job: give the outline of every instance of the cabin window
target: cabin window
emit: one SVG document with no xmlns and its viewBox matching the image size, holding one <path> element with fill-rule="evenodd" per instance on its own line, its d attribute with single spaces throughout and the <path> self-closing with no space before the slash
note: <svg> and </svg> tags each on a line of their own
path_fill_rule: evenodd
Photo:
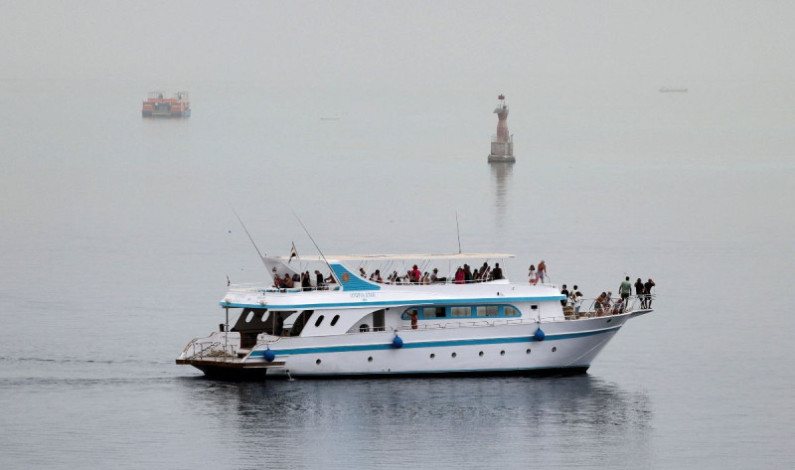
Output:
<svg viewBox="0 0 795 470">
<path fill-rule="evenodd" d="M 531 310 L 536 310 L 538 309 L 538 305 L 531 305 Z"/>
<path fill-rule="evenodd" d="M 423 318 L 427 319 L 440 318 L 445 318 L 446 316 L 445 307 L 424 307 L 423 310 Z"/>
<path fill-rule="evenodd" d="M 315 327 L 319 327 L 322 322 L 324 319 L 324 315 L 320 315 L 315 322 Z"/>
<path fill-rule="evenodd" d="M 495 317 L 499 315 L 499 306 L 493 305 L 489 305 L 487 306 L 480 306 L 476 307 L 476 313 L 478 317 Z"/>
<path fill-rule="evenodd" d="M 505 316 L 520 316 L 520 312 L 515 308 L 511 306 L 505 306 L 503 310 L 504 317 Z"/>
<path fill-rule="evenodd" d="M 335 315 L 332 320 L 330 324 L 331 326 L 335 326 L 338 321 L 340 317 L 339 315 Z"/>
<path fill-rule="evenodd" d="M 472 312 L 471 311 L 471 307 L 467 306 L 465 307 L 458 306 L 454 307 L 450 307 L 451 315 L 453 317 L 471 317 Z"/>
<path fill-rule="evenodd" d="M 457 305 L 459 306 L 437 307 L 430 307 L 410 308 L 404 311 L 400 318 L 405 321 L 410 321 L 413 316 L 421 312 L 422 316 L 414 317 L 423 320 L 431 320 L 461 318 L 470 318 L 474 316 L 483 318 L 496 317 L 516 317 L 521 316 L 521 313 L 516 307 L 508 305 L 490 305 L 468 306 Z"/>
</svg>

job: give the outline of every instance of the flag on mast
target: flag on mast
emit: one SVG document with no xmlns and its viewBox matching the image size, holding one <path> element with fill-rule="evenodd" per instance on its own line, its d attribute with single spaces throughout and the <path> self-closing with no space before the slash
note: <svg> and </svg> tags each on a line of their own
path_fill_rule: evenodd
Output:
<svg viewBox="0 0 795 470">
<path fill-rule="evenodd" d="M 290 257 L 288 261 L 288 265 L 292 260 L 294 258 L 298 258 L 298 254 L 295 246 L 293 241 L 292 245 Z"/>
</svg>

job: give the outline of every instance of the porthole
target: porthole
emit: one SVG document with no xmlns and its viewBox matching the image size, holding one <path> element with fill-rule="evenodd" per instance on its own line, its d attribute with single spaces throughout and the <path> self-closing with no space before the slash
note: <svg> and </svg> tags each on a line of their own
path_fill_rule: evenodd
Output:
<svg viewBox="0 0 795 470">
<path fill-rule="evenodd" d="M 321 359 L 317 359 L 316 361 L 316 365 L 320 365 L 321 363 Z"/>
<path fill-rule="evenodd" d="M 372 356 L 368 357 L 368 362 L 372 362 L 373 360 Z"/>
<path fill-rule="evenodd" d="M 435 358 L 435 354 L 433 353 L 431 353 L 429 357 L 431 358 L 429 359 L 433 359 Z"/>
<path fill-rule="evenodd" d="M 482 351 L 480 351 L 479 354 L 480 357 L 483 357 L 484 356 L 484 352 Z"/>
<path fill-rule="evenodd" d="M 551 351 L 554 352 L 558 351 L 557 350 L 556 346 L 555 348 L 554 346 Z"/>
<path fill-rule="evenodd" d="M 526 354 L 530 354 L 531 353 L 531 349 L 527 348 L 529 349 L 526 349 Z"/>
<path fill-rule="evenodd" d="M 454 351 L 451 355 L 452 358 L 456 358 L 457 356 L 457 355 Z"/>
<path fill-rule="evenodd" d="M 501 350 L 500 355 L 503 356 L 505 355 L 505 351 L 503 350 Z"/>
<path fill-rule="evenodd" d="M 339 315 L 335 315 L 332 320 L 330 325 L 333 326 L 335 326 L 338 321 L 340 317 Z"/>
<path fill-rule="evenodd" d="M 531 305 L 531 310 L 536 310 L 538 309 L 538 305 Z"/>
<path fill-rule="evenodd" d="M 319 327 L 322 322 L 324 318 L 324 315 L 320 315 L 317 319 L 314 326 Z"/>
</svg>

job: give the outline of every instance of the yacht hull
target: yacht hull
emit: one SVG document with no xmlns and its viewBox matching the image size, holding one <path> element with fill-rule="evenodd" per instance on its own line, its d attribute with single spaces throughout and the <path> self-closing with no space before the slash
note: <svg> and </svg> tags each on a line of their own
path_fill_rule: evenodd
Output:
<svg viewBox="0 0 795 470">
<path fill-rule="evenodd" d="M 309 378 L 455 376 L 501 376 L 514 375 L 531 376 L 572 375 L 585 373 L 595 358 L 630 317 L 646 313 L 642 311 L 605 317 L 544 323 L 507 324 L 431 329 L 406 330 L 395 332 L 371 332 L 339 336 L 302 338 L 273 338 L 231 358 L 179 358 L 177 363 L 193 365 L 211 378 L 241 380 L 285 379 L 298 377 Z M 236 333 L 215 333 L 215 341 L 237 342 Z M 543 339 L 536 333 L 540 328 L 544 332 Z M 396 347 L 395 337 L 400 338 L 400 347 Z"/>
</svg>

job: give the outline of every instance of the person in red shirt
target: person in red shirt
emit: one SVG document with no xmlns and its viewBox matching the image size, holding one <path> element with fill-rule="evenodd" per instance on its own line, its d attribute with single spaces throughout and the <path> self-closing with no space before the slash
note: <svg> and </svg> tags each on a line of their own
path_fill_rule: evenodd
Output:
<svg viewBox="0 0 795 470">
<path fill-rule="evenodd" d="M 409 272 L 411 279 L 409 280 L 413 283 L 419 283 L 422 274 L 418 268 L 417 264 L 413 265 L 413 269 Z"/>
</svg>

